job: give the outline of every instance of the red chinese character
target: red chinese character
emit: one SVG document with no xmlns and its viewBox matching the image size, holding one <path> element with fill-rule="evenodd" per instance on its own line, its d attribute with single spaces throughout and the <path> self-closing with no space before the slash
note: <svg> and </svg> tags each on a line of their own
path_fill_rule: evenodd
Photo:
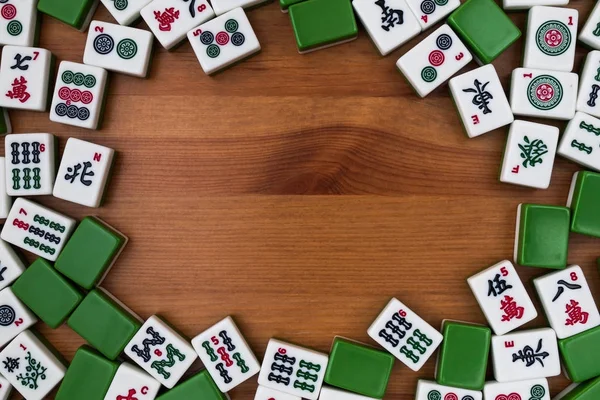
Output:
<svg viewBox="0 0 600 400">
<path fill-rule="evenodd" d="M 175 22 L 179 17 L 180 12 L 173 7 L 169 7 L 171 8 L 166 8 L 164 12 L 154 11 L 155 18 L 159 23 L 159 29 L 162 31 L 171 31 L 171 24 Z"/>
<path fill-rule="evenodd" d="M 501 300 L 501 309 L 506 314 L 502 316 L 502 321 L 509 321 L 514 318 L 521 319 L 524 313 L 524 307 L 518 306 L 512 297 L 505 295 L 503 300 Z"/>
<path fill-rule="evenodd" d="M 565 325 L 570 326 L 574 325 L 577 323 L 586 324 L 589 316 L 589 312 L 583 312 L 578 302 L 574 300 L 570 300 L 570 304 L 567 304 L 565 313 L 567 313 L 569 317 L 566 321 Z"/>
<path fill-rule="evenodd" d="M 25 103 L 32 96 L 27 91 L 27 81 L 22 75 L 19 79 L 15 78 L 12 84 L 13 90 L 6 93 L 6 96 L 12 99 L 19 99 L 20 103 Z"/>
</svg>

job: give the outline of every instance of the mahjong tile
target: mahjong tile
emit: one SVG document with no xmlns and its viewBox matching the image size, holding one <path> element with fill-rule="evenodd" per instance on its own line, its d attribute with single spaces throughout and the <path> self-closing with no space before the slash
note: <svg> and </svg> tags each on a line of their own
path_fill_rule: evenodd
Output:
<svg viewBox="0 0 600 400">
<path fill-rule="evenodd" d="M 245 13 L 242 8 L 237 8 L 203 24 L 187 33 L 188 38 L 204 72 L 209 75 L 242 60 L 261 50 L 260 44 Z"/>
<path fill-rule="evenodd" d="M 285 393 L 269 388 L 259 385 L 255 394 L 254 400 L 302 400 L 301 397 Z M 321 395 L 323 393 L 324 387 L 321 391 Z"/>
<path fill-rule="evenodd" d="M 493 65 L 489 64 L 452 78 L 449 82 L 449 87 L 468 137 L 472 138 L 509 124 L 515 120 L 507 98 L 497 73 Z"/>
<path fill-rule="evenodd" d="M 9 399 L 10 396 L 13 388 L 9 381 L 4 378 L 4 377 L 0 375 L 0 400 L 5 400 Z"/>
<path fill-rule="evenodd" d="M 139 368 L 127 362 L 123 362 L 119 367 L 103 400 L 125 399 L 134 397 L 139 400 L 152 400 L 156 397 L 161 386 L 159 382 Z"/>
<path fill-rule="evenodd" d="M 0 157 L 0 219 L 5 219 L 8 215 L 10 208 L 12 204 L 12 198 L 7 194 L 6 177 L 6 164 L 5 157 Z"/>
<path fill-rule="evenodd" d="M 404 304 L 395 298 L 392 298 L 370 326 L 367 332 L 370 337 L 407 366 L 414 371 L 418 371 L 437 349 L 443 338 L 441 334 Z"/>
<path fill-rule="evenodd" d="M 323 386 L 320 393 L 319 400 L 375 400 L 375 398 L 365 396 L 328 386 Z M 259 399 L 262 400 L 268 400 L 266 399 Z M 258 398 L 254 400 L 259 400 Z M 274 400 L 279 400 L 278 398 Z"/>
<path fill-rule="evenodd" d="M 573 73 L 523 68 L 517 68 L 513 71 L 511 80 L 510 101 L 512 109 L 514 115 L 519 115 L 564 120 L 572 119 L 575 114 L 578 80 L 577 74 Z"/>
<path fill-rule="evenodd" d="M 102 68 L 66 61 L 60 63 L 50 111 L 50 120 L 61 123 L 89 129 L 97 129 L 103 112 L 104 98 L 108 74 L 106 70 Z"/>
<path fill-rule="evenodd" d="M 529 9 L 534 6 L 554 6 L 567 5 L 569 2 L 569 0 L 503 0 L 503 8 L 506 10 L 524 10 Z"/>
<path fill-rule="evenodd" d="M 4 346 L 16 336 L 30 327 L 35 324 L 38 320 L 34 314 L 17 298 L 10 287 L 8 287 L 0 291 L 0 348 Z"/>
<path fill-rule="evenodd" d="M 328 362 L 328 355 L 309 349 L 274 339 L 270 339 L 266 349 L 258 381 L 259 385 L 311 400 L 317 400 L 323 382 Z"/>
<path fill-rule="evenodd" d="M 4 46 L 0 63 L 0 107 L 37 111 L 45 111 L 47 107 L 48 88 L 52 62 L 52 55 L 50 51 L 41 48 L 12 46 Z"/>
<path fill-rule="evenodd" d="M 215 14 L 207 0 L 199 0 L 189 3 L 178 0 L 155 0 L 141 10 L 141 15 L 158 40 L 164 48 L 170 49 L 186 38 L 188 31 L 209 20 L 215 17 Z"/>
<path fill-rule="evenodd" d="M 30 134 L 10 134 L 5 137 L 5 179 L 7 194 L 11 196 L 22 196 L 45 195 L 51 194 L 56 175 L 55 156 L 56 139 L 52 134 L 44 133 L 34 133 Z"/>
<path fill-rule="evenodd" d="M 197 358 L 197 354 L 187 340 L 180 335 L 165 322 L 155 315 L 147 320 L 127 345 L 124 351 L 126 355 L 167 388 L 173 388 Z"/>
<path fill-rule="evenodd" d="M 450 14 L 454 10 L 460 6 L 460 0 L 406 0 L 414 15 L 419 19 L 419 22 L 423 30 L 427 29 L 435 24 Z"/>
<path fill-rule="evenodd" d="M 592 115 L 596 117 L 600 117 L 600 101 L 598 101 L 598 97 L 600 94 L 600 51 L 591 51 L 586 55 L 584 66 L 580 75 L 579 86 L 576 108 L 579 111 Z"/>
<path fill-rule="evenodd" d="M 540 379 L 534 379 L 515 382 L 503 383 L 492 381 L 486 383 L 483 390 L 484 398 L 486 399 L 499 400 L 517 400 L 521 399 L 528 400 L 551 400 L 547 379 L 542 378 Z"/>
<path fill-rule="evenodd" d="M 529 10 L 523 62 L 524 68 L 533 68 L 566 71 L 572 71 L 573 67 L 577 34 L 578 10 L 567 8 L 536 6 Z"/>
<path fill-rule="evenodd" d="M 467 281 L 489 324 L 496 335 L 503 335 L 523 325 L 537 317 L 537 312 L 524 286 L 513 265 L 510 261 L 505 260 L 486 269 L 470 277 Z"/>
<path fill-rule="evenodd" d="M 419 96 L 424 97 L 442 84 L 472 60 L 472 55 L 448 25 L 444 24 L 401 57 L 397 62 L 397 66 Z"/>
<path fill-rule="evenodd" d="M 221 392 L 227 392 L 258 373 L 261 366 L 231 317 L 227 317 L 192 339 L 191 343 L 197 353 Z"/>
<path fill-rule="evenodd" d="M 140 11 L 153 0 L 100 0 L 103 4 L 117 22 L 121 25 L 130 25 L 140 18 Z"/>
<path fill-rule="evenodd" d="M 431 381 L 419 380 L 417 386 L 415 400 L 482 400 L 482 393 L 479 391 L 470 390 L 441 385 Z"/>
<path fill-rule="evenodd" d="M 562 136 L 558 150 L 558 154 L 570 160 L 580 164 L 588 168 L 600 171 L 600 119 L 593 117 L 581 112 L 577 112 L 574 118 L 568 123 Z"/>
<path fill-rule="evenodd" d="M 264 3 L 268 0 L 219 0 L 213 2 L 214 11 L 218 16 L 230 11 L 236 8 L 240 7 L 245 9 L 249 8 L 254 7 L 262 3 Z"/>
<path fill-rule="evenodd" d="M 90 207 L 99 207 L 110 175 L 114 154 L 113 149 L 75 138 L 69 138 L 65 147 L 53 191 L 53 196 Z"/>
<path fill-rule="evenodd" d="M 44 400 L 48 394 L 64 377 L 67 367 L 54 355 L 55 351 L 50 349 L 31 331 L 27 330 L 18 335 L 15 339 L 0 352 L 0 372 L 19 393 L 27 400 Z"/>
<path fill-rule="evenodd" d="M 3 240 L 0 240 L 0 290 L 8 286 L 20 276 L 25 269 L 25 265 L 21 256 L 8 243 Z"/>
<path fill-rule="evenodd" d="M 76 221 L 72 219 L 24 198 L 17 198 L 12 207 L 6 222 L 3 227 L 0 237 L 6 241 L 46 259 L 51 261 L 55 261 L 75 227 Z"/>
<path fill-rule="evenodd" d="M 98 21 L 93 21 L 90 25 L 83 58 L 85 64 L 101 67 L 111 71 L 139 77 L 146 77 L 152 53 L 153 36 L 149 31 Z"/>
<path fill-rule="evenodd" d="M 33 46 L 37 43 L 38 26 L 37 0 L 5 0 L 0 8 L 0 45 Z"/>
<path fill-rule="evenodd" d="M 550 184 L 558 142 L 559 129 L 553 126 L 534 123 L 516 119 L 510 127 L 503 159 L 499 181 L 513 184 L 541 189 L 547 189 Z"/>
<path fill-rule="evenodd" d="M 406 0 L 354 0 L 352 4 L 356 13 L 369 35 L 374 44 L 382 55 L 388 54 L 420 33 L 421 29 L 419 22 L 410 9 Z"/>
<path fill-rule="evenodd" d="M 585 24 L 581 30 L 579 36 L 579 40 L 585 44 L 596 50 L 600 50 L 600 3 L 596 3 L 587 20 Z"/>
</svg>

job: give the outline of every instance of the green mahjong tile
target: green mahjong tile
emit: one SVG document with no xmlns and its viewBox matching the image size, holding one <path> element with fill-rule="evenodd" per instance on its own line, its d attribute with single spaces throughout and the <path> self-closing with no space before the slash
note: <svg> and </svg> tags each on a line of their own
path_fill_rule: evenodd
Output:
<svg viewBox="0 0 600 400">
<path fill-rule="evenodd" d="M 108 295 L 97 289 L 93 289 L 85 298 L 68 319 L 67 324 L 77 333 L 106 357 L 112 361 L 119 356 L 125 347 L 141 326 L 140 322 L 126 310 L 114 301 Z"/>
<path fill-rule="evenodd" d="M 570 210 L 565 207 L 529 204 L 523 204 L 519 206 L 518 229 L 518 234 L 515 251 L 516 255 L 516 261 L 519 265 L 556 269 L 565 269 L 567 262 L 569 234 Z"/>
<path fill-rule="evenodd" d="M 62 324 L 82 300 L 83 296 L 75 286 L 70 283 L 63 277 L 44 259 L 38 257 L 23 273 L 14 283 L 12 287 L 14 294 L 44 322 L 52 328 L 56 328 Z"/>
<path fill-rule="evenodd" d="M 564 363 L 565 368 L 570 378 L 574 382 L 581 382 L 595 377 L 600 376 L 600 338 L 600 326 L 559 341 L 559 346 Z"/>
<path fill-rule="evenodd" d="M 279 0 L 281 10 L 286 11 L 287 11 L 290 6 L 301 2 L 306 0 Z"/>
<path fill-rule="evenodd" d="M 327 384 L 370 397 L 380 398 L 384 396 L 394 362 L 394 357 L 390 354 L 359 343 L 340 338 L 335 338 L 332 347 L 329 360 L 324 379 Z"/>
<path fill-rule="evenodd" d="M 600 399 L 600 376 L 598 378 L 582 383 L 577 386 L 572 390 L 562 397 L 560 397 L 560 400 L 596 400 Z"/>
<path fill-rule="evenodd" d="M 80 223 L 65 246 L 55 263 L 55 268 L 67 277 L 79 285 L 90 290 L 102 277 L 126 242 L 126 238 L 94 217 L 86 217 Z"/>
<path fill-rule="evenodd" d="M 302 52 L 339 42 L 352 39 L 358 35 L 357 26 L 352 5 L 350 0 L 308 0 L 293 5 L 289 7 L 289 13 L 299 50 Z"/>
<path fill-rule="evenodd" d="M 11 125 L 9 116 L 7 110 L 3 108 L 0 108 L 0 134 L 6 134 L 11 133 Z"/>
<path fill-rule="evenodd" d="M 473 390 L 482 390 L 485 381 L 491 337 L 491 332 L 488 327 L 452 321 L 445 321 L 443 329 L 444 339 L 441 346 L 437 367 L 436 380 L 438 384 Z"/>
<path fill-rule="evenodd" d="M 57 19 L 77 29 L 81 29 L 85 22 L 87 17 L 91 10 L 95 0 L 39 0 L 38 5 L 38 9 L 39 11 Z"/>
<path fill-rule="evenodd" d="M 56 400 L 69 400 L 76 399 L 97 400 L 103 400 L 108 390 L 119 365 L 118 363 L 108 360 L 89 347 L 84 345 L 78 349 L 67 371 L 55 397 Z"/>
<path fill-rule="evenodd" d="M 600 203 L 600 174 L 586 171 L 580 171 L 576 176 L 570 204 L 571 212 L 571 231 L 582 234 L 598 237 L 600 237 L 600 210 L 598 206 Z"/>
<path fill-rule="evenodd" d="M 207 370 L 203 370 L 185 381 L 179 384 L 172 389 L 156 398 L 159 400 L 178 400 L 191 399 L 214 400 L 225 400 L 229 397 L 220 392 Z"/>
<path fill-rule="evenodd" d="M 501 8 L 492 0 L 469 0 L 464 3 L 448 17 L 447 22 L 481 62 L 485 64 L 490 63 L 516 41 L 521 36 L 521 32 Z"/>
</svg>

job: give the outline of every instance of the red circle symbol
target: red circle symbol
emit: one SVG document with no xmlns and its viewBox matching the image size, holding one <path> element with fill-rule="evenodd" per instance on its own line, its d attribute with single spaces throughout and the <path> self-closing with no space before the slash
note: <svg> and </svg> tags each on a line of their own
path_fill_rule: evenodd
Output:
<svg viewBox="0 0 600 400">
<path fill-rule="evenodd" d="M 536 92 L 536 97 L 541 101 L 546 102 L 553 98 L 554 96 L 554 89 L 551 85 L 547 84 L 542 84 L 537 87 Z"/>
<path fill-rule="evenodd" d="M 563 41 L 563 37 L 562 33 L 558 30 L 554 29 L 550 29 L 545 33 L 544 38 L 545 41 L 548 46 L 552 47 L 556 47 L 560 45 Z"/>
<path fill-rule="evenodd" d="M 443 64 L 445 60 L 445 56 L 442 52 L 438 50 L 433 50 L 429 55 L 429 61 L 432 66 L 439 66 Z"/>
<path fill-rule="evenodd" d="M 71 90 L 67 87 L 61 87 L 58 92 L 58 95 L 61 100 L 67 100 L 70 98 Z"/>
<path fill-rule="evenodd" d="M 218 33 L 217 32 L 216 39 L 217 44 L 222 46 L 227 44 L 229 41 L 229 37 L 228 33 L 222 31 Z"/>
<path fill-rule="evenodd" d="M 454 393 L 450 392 L 444 396 L 444 400 L 458 400 L 458 396 Z"/>
<path fill-rule="evenodd" d="M 2 8 L 0 12 L 3 18 L 9 20 L 13 19 L 16 15 L 17 14 L 17 10 L 15 6 L 11 4 L 7 4 L 2 7 Z"/>
<path fill-rule="evenodd" d="M 81 91 L 78 89 L 72 89 L 70 95 L 70 97 L 71 101 L 76 102 L 80 101 L 81 99 Z"/>
<path fill-rule="evenodd" d="M 89 91 L 85 91 L 81 93 L 81 102 L 85 104 L 90 104 L 93 100 L 93 94 Z"/>
<path fill-rule="evenodd" d="M 521 396 L 517 393 L 510 393 L 508 396 L 508 400 L 521 400 Z"/>
</svg>

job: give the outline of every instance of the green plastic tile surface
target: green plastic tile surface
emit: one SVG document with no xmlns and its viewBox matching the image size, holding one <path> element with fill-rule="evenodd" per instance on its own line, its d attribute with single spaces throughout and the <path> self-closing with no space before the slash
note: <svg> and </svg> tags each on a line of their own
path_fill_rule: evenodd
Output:
<svg viewBox="0 0 600 400">
<path fill-rule="evenodd" d="M 468 0 L 450 15 L 447 22 L 470 49 L 477 58 L 485 64 L 491 63 L 496 58 L 510 46 L 521 36 L 521 32 L 501 8 L 492 0 Z"/>
<path fill-rule="evenodd" d="M 384 397 L 394 362 L 394 358 L 391 354 L 354 342 L 341 338 L 335 338 L 333 344 L 324 380 L 327 384 L 370 397 L 380 398 Z"/>
<path fill-rule="evenodd" d="M 438 384 L 473 390 L 482 390 L 485 381 L 491 338 L 491 331 L 488 327 L 451 321 L 446 321 L 444 325 L 443 332 L 444 339 L 441 345 L 437 368 L 436 380 Z"/>
<path fill-rule="evenodd" d="M 280 4 L 280 8 L 283 10 L 287 10 L 290 6 L 301 2 L 306 0 L 279 0 Z"/>
<path fill-rule="evenodd" d="M 219 391 L 207 370 L 203 370 L 190 378 L 174 387 L 174 388 L 159 396 L 156 400 L 180 400 L 191 399 L 214 400 L 226 400 L 227 396 Z"/>
<path fill-rule="evenodd" d="M 571 203 L 571 231 L 578 233 L 588 235 L 600 238 L 600 174 L 586 171 L 582 171 L 577 174 L 576 182 Z"/>
<path fill-rule="evenodd" d="M 98 289 L 93 289 L 75 310 L 67 322 L 68 326 L 70 327 L 91 345 L 103 354 L 107 359 L 113 360 L 120 355 L 127 344 L 139 329 L 142 325 L 138 320 L 109 297 Z"/>
<path fill-rule="evenodd" d="M 14 283 L 12 287 L 14 294 L 44 322 L 52 328 L 56 328 L 62 324 L 84 297 L 75 286 L 70 283 L 63 277 L 44 259 L 38 257 L 23 273 Z"/>
<path fill-rule="evenodd" d="M 572 381 L 577 382 L 581 382 L 595 377 L 600 376 L 600 327 L 597 327 L 568 338 L 559 340 L 559 346 L 564 364 L 567 372 Z"/>
<path fill-rule="evenodd" d="M 529 204 L 522 204 L 520 214 L 520 226 L 517 244 L 517 263 L 524 266 L 538 267 L 556 269 L 565 269 L 567 264 L 570 216 L 570 210 L 565 207 Z"/>
<path fill-rule="evenodd" d="M 600 399 L 600 377 L 579 385 L 563 397 L 560 398 L 560 400 L 596 400 Z"/>
<path fill-rule="evenodd" d="M 4 111 L 6 110 L 2 108 L 0 108 L 0 134 L 7 134 L 9 130 L 9 126 L 10 124 L 6 117 L 9 115 L 7 114 L 5 115 Z"/>
<path fill-rule="evenodd" d="M 83 25 L 94 3 L 94 0 L 39 0 L 38 5 L 38 9 L 39 11 L 55 18 L 79 30 Z"/>
</svg>

